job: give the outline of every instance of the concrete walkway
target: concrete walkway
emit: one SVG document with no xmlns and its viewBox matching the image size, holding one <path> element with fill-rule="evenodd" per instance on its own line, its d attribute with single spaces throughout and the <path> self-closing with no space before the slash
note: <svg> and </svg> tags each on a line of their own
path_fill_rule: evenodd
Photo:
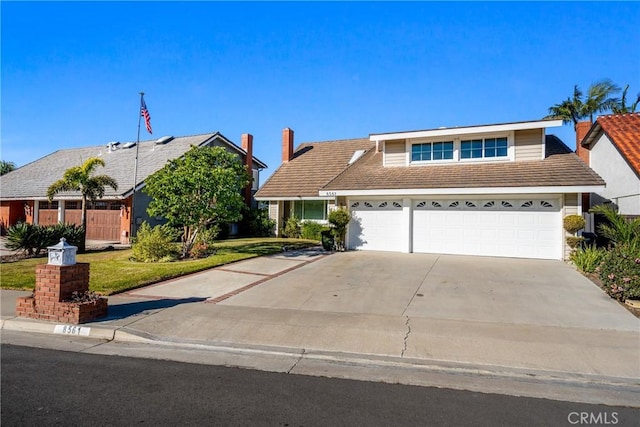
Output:
<svg viewBox="0 0 640 427">
<path fill-rule="evenodd" d="M 333 361 L 368 360 L 373 365 L 440 366 L 489 375 L 578 383 L 582 394 L 584 387 L 623 387 L 628 400 L 640 401 L 640 321 L 567 264 L 549 261 L 410 254 L 348 252 L 328 255 L 320 251 L 301 251 L 243 261 L 109 298 L 109 317 L 83 326 L 90 337 L 150 344 L 159 343 L 252 349 L 292 355 L 298 370 L 302 359 L 330 354 Z M 55 325 L 14 318 L 11 304 L 21 292 L 1 291 L 3 330 L 54 332 Z M 340 376 L 341 368 L 325 366 L 320 371 Z M 407 382 L 420 384 L 423 379 L 399 375 Z"/>
</svg>

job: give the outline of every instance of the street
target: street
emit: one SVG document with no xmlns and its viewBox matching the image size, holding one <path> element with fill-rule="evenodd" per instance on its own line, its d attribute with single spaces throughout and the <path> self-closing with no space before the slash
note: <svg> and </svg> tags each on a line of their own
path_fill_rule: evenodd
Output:
<svg viewBox="0 0 640 427">
<path fill-rule="evenodd" d="M 168 425 L 246 425 L 299 426 L 330 425 L 506 425 L 636 425 L 640 412 L 636 409 L 593 405 L 434 388 L 325 378 L 156 360 L 97 355 L 18 346 L 1 345 L 2 354 L 1 391 L 1 420 L 4 425 L 127 425 L 139 424 Z"/>
</svg>

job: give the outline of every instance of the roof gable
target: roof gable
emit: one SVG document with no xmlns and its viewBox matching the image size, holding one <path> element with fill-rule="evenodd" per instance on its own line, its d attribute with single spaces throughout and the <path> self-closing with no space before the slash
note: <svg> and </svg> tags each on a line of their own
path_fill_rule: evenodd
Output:
<svg viewBox="0 0 640 427">
<path fill-rule="evenodd" d="M 636 174 L 640 175 L 640 113 L 628 113 L 626 114 L 607 115 L 598 117 L 595 123 L 582 141 L 582 145 L 592 145 L 603 131 L 608 138 L 635 172 Z"/>
<path fill-rule="evenodd" d="M 370 150 L 375 146 L 367 138 L 330 141 L 300 144 L 294 152 L 291 160 L 282 164 L 264 184 L 256 194 L 256 198 L 260 199 L 279 198 L 318 197 L 320 189 L 349 166 L 349 162 L 358 150 Z"/>
</svg>

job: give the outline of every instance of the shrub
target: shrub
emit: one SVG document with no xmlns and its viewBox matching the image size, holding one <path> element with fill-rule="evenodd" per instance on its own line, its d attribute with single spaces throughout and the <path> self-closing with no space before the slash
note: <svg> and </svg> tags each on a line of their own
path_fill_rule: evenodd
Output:
<svg viewBox="0 0 640 427">
<path fill-rule="evenodd" d="M 581 243 L 585 240 L 584 237 L 580 236 L 567 236 L 566 239 L 568 246 L 574 250 L 579 247 Z"/>
<path fill-rule="evenodd" d="M 290 238 L 301 238 L 301 223 L 299 219 L 294 216 L 287 219 L 283 232 L 283 236 Z"/>
<path fill-rule="evenodd" d="M 10 227 L 7 232 L 7 241 L 6 245 L 8 249 L 25 252 L 29 255 L 33 255 L 40 245 L 38 243 L 38 227 L 28 223 L 20 222 Z"/>
<path fill-rule="evenodd" d="M 325 226 L 316 222 L 304 222 L 302 225 L 302 230 L 301 232 L 302 238 L 312 240 L 321 241 L 321 233 L 329 228 Z"/>
<path fill-rule="evenodd" d="M 179 249 L 175 242 L 178 236 L 177 231 L 166 224 L 158 226 L 152 227 L 144 221 L 137 233 L 137 236 L 132 239 L 132 243 L 133 259 L 141 262 L 152 262 L 171 261 L 177 259 L 179 253 Z"/>
<path fill-rule="evenodd" d="M 243 212 L 243 218 L 240 224 L 241 232 L 242 234 L 256 237 L 269 237 L 273 236 L 276 224 L 276 221 L 270 218 L 269 217 L 268 209 L 253 209 L 245 208 Z"/>
<path fill-rule="evenodd" d="M 590 245 L 578 249 L 572 252 L 570 256 L 570 259 L 578 269 L 584 273 L 594 273 L 601 263 L 606 255 L 606 251 L 602 249 L 598 248 L 594 245 Z"/>
<path fill-rule="evenodd" d="M 204 258 L 216 252 L 215 251 L 214 242 L 220 231 L 220 226 L 213 224 L 215 225 L 210 225 L 205 229 L 199 232 L 194 244 L 191 249 L 189 253 L 189 258 Z"/>
<path fill-rule="evenodd" d="M 84 236 L 83 229 L 82 225 L 68 224 L 64 224 L 60 223 L 52 226 L 49 226 L 50 230 L 51 245 L 55 245 L 64 237 L 67 243 L 74 246 L 80 247 L 80 243 L 81 243 Z"/>
<path fill-rule="evenodd" d="M 333 226 L 334 244 L 337 250 L 344 251 L 345 249 L 345 241 L 347 225 L 348 225 L 351 219 L 351 215 L 349 211 L 345 208 L 340 208 L 330 212 L 328 219 L 330 224 Z"/>
<path fill-rule="evenodd" d="M 69 245 L 79 246 L 83 236 L 82 227 L 71 224 L 58 224 L 50 226 L 43 226 L 26 223 L 18 223 L 7 230 L 7 248 L 14 250 L 21 250 L 30 255 L 38 256 L 49 246 L 59 243 L 60 239 L 64 237 Z"/>
<path fill-rule="evenodd" d="M 611 242 L 615 244 L 628 243 L 636 246 L 640 240 L 640 217 L 633 219 L 628 219 L 619 213 L 610 205 L 599 205 L 592 208 L 590 211 L 603 216 L 606 222 L 598 226 L 598 231 Z"/>
<path fill-rule="evenodd" d="M 599 270 L 599 275 L 605 290 L 610 296 L 620 301 L 628 299 L 640 298 L 640 244 L 623 243 L 617 245 L 609 250 L 604 258 Z"/>
<path fill-rule="evenodd" d="M 584 228 L 586 224 L 584 218 L 580 215 L 567 215 L 563 220 L 563 226 L 566 231 L 574 235 L 580 230 Z"/>
</svg>

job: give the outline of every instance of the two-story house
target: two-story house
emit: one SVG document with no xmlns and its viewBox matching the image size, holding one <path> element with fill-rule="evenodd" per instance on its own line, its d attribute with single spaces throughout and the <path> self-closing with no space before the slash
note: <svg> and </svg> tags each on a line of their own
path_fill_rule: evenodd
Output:
<svg viewBox="0 0 640 427">
<path fill-rule="evenodd" d="M 106 186 L 104 198 L 89 204 L 87 214 L 87 238 L 125 243 L 130 243 L 130 238 L 144 221 L 154 226 L 164 220 L 160 217 L 150 217 L 146 211 L 151 199 L 143 190 L 147 177 L 164 167 L 168 161 L 180 157 L 193 147 L 219 146 L 238 156 L 252 174 L 253 180 L 244 191 L 245 202 L 249 205 L 256 205 L 253 197 L 259 185 L 259 171 L 268 166 L 253 156 L 253 136 L 243 133 L 240 147 L 218 132 L 205 134 L 177 137 L 167 136 L 154 140 L 128 143 L 112 142 L 96 146 L 59 150 L 21 167 L 0 177 L 0 220 L 7 227 L 21 221 L 35 224 L 48 225 L 59 223 L 81 224 L 81 196 L 79 192 L 59 193 L 52 202 L 47 199 L 47 189 L 55 181 L 62 178 L 67 169 L 78 166 L 91 157 L 100 157 L 106 165 L 97 169 L 95 174 L 111 176 L 118 184 L 118 191 Z"/>
<path fill-rule="evenodd" d="M 352 215 L 346 245 L 350 249 L 552 259 L 564 259 L 568 254 L 562 222 L 565 215 L 581 213 L 582 193 L 596 192 L 604 187 L 604 181 L 555 136 L 546 134 L 546 128 L 561 126 L 562 121 L 535 121 L 375 134 L 366 138 L 301 144 L 294 152 L 292 129 L 283 130 L 282 164 L 256 194 L 256 199 L 269 203 L 269 214 L 281 228 L 288 217 L 295 216 L 303 220 L 325 221 L 330 210 L 338 206 L 348 208 Z"/>
</svg>

